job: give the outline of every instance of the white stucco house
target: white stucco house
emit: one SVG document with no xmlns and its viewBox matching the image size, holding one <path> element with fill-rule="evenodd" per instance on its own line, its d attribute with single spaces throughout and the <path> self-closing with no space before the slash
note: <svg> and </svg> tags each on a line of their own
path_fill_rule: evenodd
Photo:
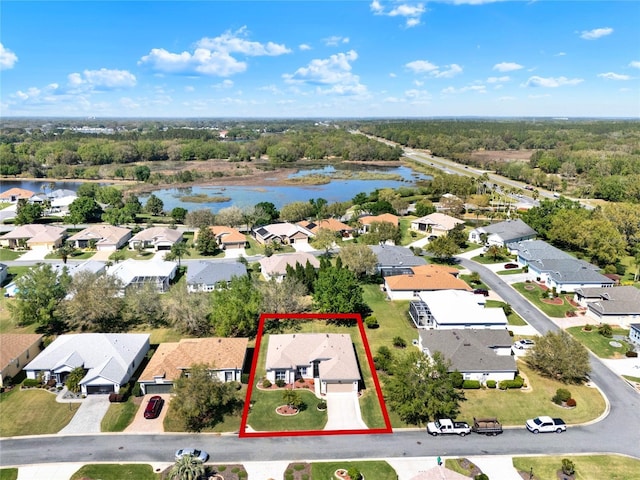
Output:
<svg viewBox="0 0 640 480">
<path fill-rule="evenodd" d="M 520 219 L 515 220 L 509 220 L 489 225 L 482 227 L 478 227 L 470 231 L 468 238 L 469 242 L 481 244 L 484 235 L 486 235 L 486 240 L 485 245 L 489 246 L 494 245 L 504 247 L 511 243 L 534 239 L 538 233 Z"/>
<path fill-rule="evenodd" d="M 122 282 L 123 289 L 139 287 L 146 283 L 150 283 L 154 284 L 159 292 L 164 292 L 168 290 L 171 280 L 175 277 L 177 270 L 177 263 L 173 262 L 158 260 L 140 260 L 128 259 L 107 268 L 107 273 L 116 277 Z"/>
<path fill-rule="evenodd" d="M 598 322 L 619 325 L 625 328 L 634 323 L 640 321 L 640 290 L 632 286 L 618 286 L 616 287 L 594 288 L 576 288 L 574 295 L 574 300 L 582 306 L 587 307 L 587 313 Z"/>
</svg>

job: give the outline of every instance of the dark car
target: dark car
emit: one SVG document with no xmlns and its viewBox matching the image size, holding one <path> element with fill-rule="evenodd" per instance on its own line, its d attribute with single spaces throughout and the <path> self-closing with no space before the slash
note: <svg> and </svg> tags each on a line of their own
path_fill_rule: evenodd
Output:
<svg viewBox="0 0 640 480">
<path fill-rule="evenodd" d="M 485 296 L 485 297 L 489 295 L 489 294 L 488 290 L 484 289 L 482 289 L 478 288 L 473 291 L 474 294 L 480 294 Z"/>
<path fill-rule="evenodd" d="M 160 396 L 152 396 L 149 400 L 145 409 L 144 414 L 145 419 L 153 419 L 158 417 L 162 408 L 164 401 Z"/>
<path fill-rule="evenodd" d="M 514 263 L 508 263 L 504 265 L 505 270 L 506 269 L 515 269 L 519 268 L 519 265 Z"/>
</svg>

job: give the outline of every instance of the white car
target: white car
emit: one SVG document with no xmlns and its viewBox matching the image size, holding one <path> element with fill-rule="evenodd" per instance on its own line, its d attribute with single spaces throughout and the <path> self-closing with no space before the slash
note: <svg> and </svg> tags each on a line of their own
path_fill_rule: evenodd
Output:
<svg viewBox="0 0 640 480">
<path fill-rule="evenodd" d="M 535 344 L 536 343 L 532 340 L 528 339 L 523 339 L 516 341 L 513 346 L 515 348 L 521 350 L 532 348 Z"/>
<path fill-rule="evenodd" d="M 562 419 L 558 418 L 553 418 L 549 416 L 540 416 L 535 418 L 527 420 L 526 423 L 526 428 L 531 432 L 535 434 L 540 433 L 544 433 L 553 432 L 560 433 L 566 431 L 566 424 Z"/>
<path fill-rule="evenodd" d="M 203 462 L 203 463 L 207 461 L 209 457 L 208 453 L 202 450 L 191 448 L 187 448 L 183 449 L 176 450 L 175 457 L 176 461 L 180 459 L 185 456 L 190 456 L 199 461 Z"/>
</svg>

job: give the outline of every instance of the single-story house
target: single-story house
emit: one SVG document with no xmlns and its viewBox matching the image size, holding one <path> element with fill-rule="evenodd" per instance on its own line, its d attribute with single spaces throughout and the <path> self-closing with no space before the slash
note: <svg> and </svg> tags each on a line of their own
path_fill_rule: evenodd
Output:
<svg viewBox="0 0 640 480">
<path fill-rule="evenodd" d="M 453 230 L 456 226 L 465 223 L 463 220 L 441 213 L 434 213 L 412 220 L 410 226 L 411 230 L 428 233 L 429 235 L 436 236 L 446 235 L 449 231 Z"/>
<path fill-rule="evenodd" d="M 121 387 L 127 383 L 143 360 L 149 348 L 149 334 L 84 333 L 63 335 L 58 337 L 24 368 L 28 379 L 36 379 L 41 374 L 44 382 L 54 379 L 58 385 L 64 384 L 69 373 L 81 366 L 86 373 L 80 382 L 81 391 L 83 395 L 102 393 L 117 393 Z"/>
<path fill-rule="evenodd" d="M 452 329 L 448 330 L 419 330 L 419 347 L 426 354 L 431 356 L 438 351 L 447 359 L 451 361 L 450 372 L 456 371 L 460 372 L 465 380 L 476 380 L 484 383 L 488 380 L 494 380 L 498 382 L 502 380 L 513 380 L 517 374 L 518 370 L 511 349 L 513 340 L 506 329 L 497 330 L 485 329 Z"/>
<path fill-rule="evenodd" d="M 90 247 L 93 242 L 95 242 L 95 248 L 100 251 L 105 250 L 116 250 L 122 247 L 132 237 L 132 231 L 126 228 L 109 225 L 92 225 L 77 233 L 69 237 L 68 241 L 74 244 L 75 247 L 82 249 Z"/>
<path fill-rule="evenodd" d="M 554 289 L 558 292 L 574 292 L 576 288 L 593 287 L 614 287 L 615 281 L 598 272 L 600 268 L 585 261 L 574 258 L 567 255 L 567 258 L 561 259 L 544 259 L 532 260 L 528 263 L 529 273 L 530 277 L 538 279 L 546 285 L 549 289 Z"/>
<path fill-rule="evenodd" d="M 244 234 L 243 234 L 238 230 L 232 227 L 224 226 L 210 226 L 209 228 L 214 235 L 221 250 L 244 249 L 247 244 L 247 240 Z M 196 236 L 194 240 L 197 240 L 197 231 Z"/>
<path fill-rule="evenodd" d="M 617 287 L 595 288 L 576 288 L 574 295 L 574 300 L 581 305 L 588 307 L 588 313 L 602 323 L 616 324 L 625 327 L 631 323 L 640 320 L 640 290 L 632 286 L 619 286 Z"/>
<path fill-rule="evenodd" d="M 50 207 L 49 212 L 54 215 L 61 216 L 67 214 L 69 211 L 69 206 L 78 198 L 76 193 L 70 190 L 62 189 L 51 192 L 48 196 L 50 203 Z"/>
<path fill-rule="evenodd" d="M 327 219 L 312 221 L 302 221 L 297 224 L 317 235 L 321 229 L 326 229 L 334 232 L 340 236 L 344 240 L 353 239 L 354 228 L 338 220 L 331 218 Z"/>
<path fill-rule="evenodd" d="M 13 378 L 21 372 L 22 368 L 40 353 L 42 345 L 42 334 L 0 334 L 0 387 L 6 387 L 5 380 L 10 377 Z"/>
<path fill-rule="evenodd" d="M 34 250 L 43 250 L 52 251 L 62 246 L 66 235 L 66 228 L 54 226 L 37 224 L 27 224 L 15 228 L 11 231 L 1 236 L 0 237 L 0 244 L 5 247 L 13 249 L 24 247 Z"/>
<path fill-rule="evenodd" d="M 101 274 L 106 272 L 106 265 L 104 262 L 96 261 L 88 259 L 81 263 L 53 264 L 52 267 L 54 271 L 58 272 L 59 275 L 65 268 L 68 274 L 73 277 L 82 272 L 88 272 L 96 274 Z"/>
<path fill-rule="evenodd" d="M 358 223 L 360 224 L 360 233 L 368 233 L 370 229 L 372 223 L 380 223 L 385 222 L 390 223 L 397 228 L 399 225 L 399 221 L 398 216 L 388 213 L 378 215 L 374 216 L 370 215 L 363 216 L 358 219 Z"/>
<path fill-rule="evenodd" d="M 141 231 L 129 239 L 129 249 L 134 250 L 142 244 L 142 248 L 152 248 L 156 251 L 170 250 L 173 245 L 183 241 L 183 233 L 177 230 L 164 227 L 151 227 Z"/>
<path fill-rule="evenodd" d="M 258 243 L 265 245 L 272 242 L 284 244 L 304 243 L 308 243 L 310 239 L 315 236 L 312 232 L 301 226 L 291 223 L 285 222 L 283 223 L 271 224 L 254 228 L 253 233 Z"/>
<path fill-rule="evenodd" d="M 629 338 L 632 342 L 636 344 L 637 347 L 640 347 L 640 323 L 632 323 L 634 324 L 630 324 L 630 329 Z"/>
<path fill-rule="evenodd" d="M 175 381 L 196 364 L 203 364 L 208 366 L 211 374 L 223 382 L 236 381 L 240 383 L 248 344 L 248 338 L 219 338 L 200 338 L 182 339 L 178 342 L 160 343 L 138 380 L 143 394 L 159 394 L 171 392 Z"/>
<path fill-rule="evenodd" d="M 271 278 L 275 278 L 278 281 L 282 281 L 286 275 L 287 266 L 296 267 L 296 263 L 304 267 L 308 262 L 316 269 L 318 269 L 320 265 L 318 258 L 311 254 L 306 252 L 297 252 L 295 253 L 280 254 L 262 258 L 259 262 L 262 275 L 268 282 Z"/>
<path fill-rule="evenodd" d="M 507 247 L 509 250 L 517 255 L 517 262 L 522 265 L 528 265 L 529 262 L 533 260 L 544 259 L 557 259 L 574 258 L 565 252 L 542 240 L 525 240 L 527 241 L 513 242 L 508 244 Z"/>
<path fill-rule="evenodd" d="M 506 330 L 508 322 L 502 308 L 498 307 L 488 308 L 484 306 L 485 300 L 483 295 L 477 295 L 470 291 L 456 290 L 443 290 L 439 291 L 427 291 L 418 293 L 419 300 L 410 301 L 409 314 L 417 328 L 426 329 L 502 329 Z"/>
<path fill-rule="evenodd" d="M 230 282 L 233 277 L 243 276 L 247 274 L 246 266 L 242 263 L 235 261 L 231 262 L 211 261 L 198 261 L 196 262 L 189 262 L 187 269 L 186 276 L 187 288 L 188 292 L 211 292 L 221 284 Z"/>
<path fill-rule="evenodd" d="M 472 289 L 468 284 L 458 277 L 460 270 L 455 268 L 441 265 L 429 264 L 410 268 L 411 273 L 407 274 L 388 276 L 384 277 L 384 288 L 387 295 L 390 300 L 411 300 L 416 298 L 419 292 L 425 291 L 448 290 L 460 290 L 471 291 Z"/>
<path fill-rule="evenodd" d="M 422 257 L 415 255 L 412 250 L 406 247 L 386 245 L 373 245 L 369 247 L 377 257 L 377 270 L 382 276 L 386 276 L 412 273 L 411 267 L 426 265 L 427 261 Z"/>
<path fill-rule="evenodd" d="M 22 199 L 28 200 L 36 193 L 30 190 L 14 187 L 0 193 L 0 201 L 15 203 Z"/>
<path fill-rule="evenodd" d="M 272 382 L 282 380 L 291 385 L 299 378 L 315 380 L 316 395 L 339 392 L 357 392 L 361 378 L 354 348 L 350 335 L 346 334 L 300 333 L 296 334 L 273 334 L 269 336 L 267 349 L 266 364 L 266 377 Z"/>
<path fill-rule="evenodd" d="M 473 229 L 469 234 L 468 240 L 471 242 L 481 244 L 483 235 L 487 235 L 486 246 L 496 245 L 502 247 L 507 246 L 507 244 L 527 240 L 534 239 L 538 233 L 520 219 L 509 220 Z"/>
<path fill-rule="evenodd" d="M 146 261 L 142 260 L 127 259 L 108 268 L 106 273 L 118 277 L 122 283 L 124 290 L 133 287 L 139 287 L 148 282 L 153 283 L 159 292 L 165 292 L 169 287 L 171 280 L 175 277 L 177 269 L 177 263 L 159 260 L 155 259 Z"/>
</svg>

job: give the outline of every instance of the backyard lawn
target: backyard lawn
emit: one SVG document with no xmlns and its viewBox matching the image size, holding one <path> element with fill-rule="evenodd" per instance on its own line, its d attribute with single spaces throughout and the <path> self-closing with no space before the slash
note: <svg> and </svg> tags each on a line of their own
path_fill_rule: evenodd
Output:
<svg viewBox="0 0 640 480">
<path fill-rule="evenodd" d="M 89 464 L 83 466 L 76 472 L 72 476 L 70 480 L 97 479 L 104 480 L 120 480 L 124 479 L 147 480 L 156 480 L 160 479 L 160 475 L 155 473 L 151 465 L 145 464 Z"/>
<path fill-rule="evenodd" d="M 542 299 L 541 297 L 543 290 L 540 286 L 532 282 L 530 283 L 517 283 L 512 285 L 519 293 L 550 317 L 560 318 L 565 317 L 567 312 L 576 312 L 576 308 L 571 305 L 565 298 L 565 295 L 560 294 L 557 298 L 551 299 Z"/>
<path fill-rule="evenodd" d="M 620 347 L 612 346 L 610 342 L 614 341 L 614 338 L 608 338 L 602 335 L 598 331 L 597 326 L 593 326 L 592 331 L 584 331 L 582 326 L 577 326 L 565 329 L 580 342 L 597 356 L 601 358 L 624 358 L 626 351 L 630 350 L 629 346 L 625 341 L 619 340 L 615 341 L 622 345 Z M 613 327 L 613 336 L 623 336 L 627 337 L 630 334 L 628 329 L 617 328 Z"/>
<path fill-rule="evenodd" d="M 574 480 L 631 480 L 640 478 L 640 460 L 633 458 L 616 455 L 587 455 L 583 456 L 568 455 L 564 456 L 520 457 L 513 457 L 513 466 L 522 472 L 529 473 L 532 467 L 535 480 L 556 480 L 560 477 L 556 474 L 561 468 L 563 458 L 567 458 L 573 462 L 575 466 Z"/>
<path fill-rule="evenodd" d="M 361 472 L 365 479 L 386 480 L 397 480 L 398 476 L 394 469 L 386 462 L 382 461 L 362 461 L 354 462 L 340 461 L 338 462 L 317 462 L 312 464 L 312 479 L 331 479 L 336 478 L 334 475 L 336 470 L 341 469 L 348 469 L 354 466 Z"/>
<path fill-rule="evenodd" d="M 21 390 L 18 386 L 10 391 L 0 394 L 0 408 L 2 412 L 0 416 L 0 437 L 28 435 L 54 434 L 67 425 L 79 407 L 80 403 L 56 403 L 54 394 L 40 389 Z M 26 416 L 24 412 L 31 412 Z"/>
<path fill-rule="evenodd" d="M 517 365 L 531 389 L 517 390 L 481 389 L 464 391 L 467 401 L 462 403 L 459 418 L 466 421 L 472 421 L 473 417 L 497 417 L 505 425 L 524 425 L 526 419 L 540 415 L 561 416 L 568 424 L 579 423 L 595 419 L 604 412 L 605 406 L 604 400 L 597 389 L 586 386 L 566 385 L 560 382 L 539 376 L 526 366 L 523 361 L 518 361 Z M 558 388 L 566 388 L 571 392 L 572 396 L 577 402 L 577 406 L 571 410 L 555 405 L 551 400 Z"/>
<path fill-rule="evenodd" d="M 247 424 L 256 431 L 289 431 L 322 430 L 327 422 L 327 411 L 318 411 L 316 407 L 320 400 L 310 391 L 303 389 L 296 389 L 306 406 L 298 414 L 291 416 L 278 415 L 275 410 L 279 406 L 283 405 L 283 389 L 265 391 L 254 388 L 252 395 L 252 406 L 248 415 Z"/>
</svg>

